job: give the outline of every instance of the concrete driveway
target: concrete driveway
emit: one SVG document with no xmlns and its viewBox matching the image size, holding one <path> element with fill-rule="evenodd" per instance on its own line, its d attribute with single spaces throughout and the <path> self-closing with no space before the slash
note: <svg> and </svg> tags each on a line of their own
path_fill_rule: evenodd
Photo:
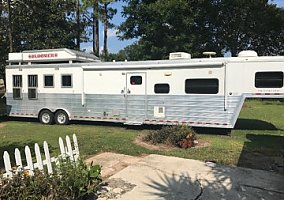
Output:
<svg viewBox="0 0 284 200">
<path fill-rule="evenodd" d="M 88 160 L 89 163 L 92 159 L 96 163 L 101 163 L 103 166 L 103 172 L 105 176 L 112 174 L 104 183 L 98 195 L 100 200 L 114 199 L 125 200 L 139 200 L 143 199 L 152 200 L 196 200 L 200 199 L 205 200 L 235 199 L 240 200 L 275 200 L 284 199 L 284 176 L 270 172 L 259 170 L 254 170 L 245 168 L 229 167 L 218 165 L 214 167 L 207 166 L 204 162 L 193 160 L 157 155 L 150 155 L 143 157 L 134 157 L 110 153 L 106 153 Z M 109 174 L 105 173 L 107 170 Z"/>
</svg>

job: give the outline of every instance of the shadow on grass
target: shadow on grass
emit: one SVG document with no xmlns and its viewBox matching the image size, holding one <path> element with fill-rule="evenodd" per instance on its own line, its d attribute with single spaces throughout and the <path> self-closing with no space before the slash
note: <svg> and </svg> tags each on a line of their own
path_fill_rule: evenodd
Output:
<svg viewBox="0 0 284 200">
<path fill-rule="evenodd" d="M 196 133 L 201 134 L 205 134 L 220 135 L 230 135 L 232 129 L 224 128 L 214 128 L 198 127 L 193 127 L 193 129 Z"/>
<path fill-rule="evenodd" d="M 71 124 L 82 125 L 88 125 L 101 126 L 118 127 L 134 130 L 154 130 L 161 129 L 163 125 L 148 125 L 144 124 L 140 125 L 126 125 L 122 123 L 109 122 L 91 121 L 76 120 L 72 120 L 71 123 Z"/>
<path fill-rule="evenodd" d="M 29 146 L 30 148 L 32 157 L 35 158 L 34 146 L 36 142 L 34 141 L 26 141 L 25 143 L 15 142 L 11 143 L 1 144 L 0 149 L 0 171 L 1 173 L 3 169 L 4 171 L 4 161 L 3 159 L 4 151 L 7 151 L 9 154 L 12 167 L 16 166 L 15 162 L 14 151 L 15 153 L 15 148 L 18 148 L 20 151 L 23 165 L 26 166 L 25 148 L 25 146 Z M 55 149 L 56 148 L 52 147 L 50 144 L 48 145 L 50 154 L 52 154 Z M 42 143 L 38 143 L 40 147 L 41 154 L 43 155 L 44 150 L 43 149 L 43 141 Z M 45 157 L 44 156 L 41 158 L 45 159 Z"/>
<path fill-rule="evenodd" d="M 38 122 L 40 121 L 36 118 L 19 117 L 12 117 L 8 116 L 4 116 L 2 117 L 1 117 L 3 121 L 12 121 L 27 122 Z"/>
<path fill-rule="evenodd" d="M 246 138 L 250 141 L 245 142 L 241 153 L 238 162 L 237 166 L 264 170 L 278 172 L 276 173 L 284 174 L 284 167 L 283 169 L 284 161 L 284 136 L 269 135 L 265 135 L 247 134 Z"/>
<path fill-rule="evenodd" d="M 126 125 L 122 123 L 108 122 L 92 121 L 76 120 L 72 120 L 69 124 L 80 125 L 105 126 L 114 127 L 119 127 L 128 129 L 133 130 L 156 130 L 161 129 L 161 128 L 166 125 L 148 125 L 144 124 L 140 125 Z M 272 124 L 271 123 L 260 120 L 254 119 L 238 119 L 238 120 L 234 128 L 234 129 L 239 130 L 279 130 Z M 193 127 L 194 131 L 201 134 L 227 135 L 229 135 L 230 134 L 232 129 L 222 128 L 215 128 L 197 127 Z M 1 116 L 3 117 L 0 117 L 0 122 L 9 121 L 30 122 L 38 122 L 40 121 L 36 118 L 14 117 Z"/>
<path fill-rule="evenodd" d="M 241 130 L 280 130 L 277 128 L 271 123 L 265 121 L 254 119 L 238 119 L 234 129 Z"/>
</svg>

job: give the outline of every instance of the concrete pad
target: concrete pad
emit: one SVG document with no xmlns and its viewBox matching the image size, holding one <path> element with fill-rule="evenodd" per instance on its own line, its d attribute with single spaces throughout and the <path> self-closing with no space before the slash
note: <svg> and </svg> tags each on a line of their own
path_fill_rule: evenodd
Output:
<svg viewBox="0 0 284 200">
<path fill-rule="evenodd" d="M 138 200 L 145 199 L 150 200 L 154 199 L 169 200 L 208 199 L 212 200 L 229 199 L 254 200 L 265 199 L 274 200 L 284 199 L 284 176 L 270 172 L 243 168 L 237 168 L 221 166 L 212 167 L 206 166 L 203 162 L 194 160 L 163 156 L 159 155 L 150 155 L 141 159 L 117 173 L 109 178 L 106 182 L 114 180 L 132 185 L 132 188 L 125 193 L 118 188 L 108 188 L 108 190 L 118 194 L 112 196 L 113 199 L 126 200 Z M 103 196 L 101 199 L 110 199 Z"/>
</svg>

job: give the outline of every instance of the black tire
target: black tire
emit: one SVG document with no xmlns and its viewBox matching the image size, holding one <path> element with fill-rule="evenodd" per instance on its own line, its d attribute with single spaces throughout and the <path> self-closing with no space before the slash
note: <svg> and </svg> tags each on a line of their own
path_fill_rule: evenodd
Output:
<svg viewBox="0 0 284 200">
<path fill-rule="evenodd" d="M 55 120 L 56 124 L 61 125 L 65 125 L 69 124 L 69 118 L 68 114 L 64 111 L 62 110 L 60 110 L 56 112 L 55 115 Z"/>
<path fill-rule="evenodd" d="M 54 115 L 51 111 L 47 110 L 44 110 L 40 112 L 39 117 L 39 121 L 43 124 L 48 124 L 50 125 L 54 123 Z"/>
</svg>

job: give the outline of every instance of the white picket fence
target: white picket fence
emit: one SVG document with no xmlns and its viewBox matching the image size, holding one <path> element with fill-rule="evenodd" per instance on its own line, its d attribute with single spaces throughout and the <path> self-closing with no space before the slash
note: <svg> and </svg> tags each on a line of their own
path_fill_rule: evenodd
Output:
<svg viewBox="0 0 284 200">
<path fill-rule="evenodd" d="M 77 161 L 79 157 L 79 149 L 76 135 L 74 133 L 73 136 L 73 144 L 74 148 L 72 148 L 72 146 L 71 141 L 69 136 L 66 136 L 66 147 L 63 140 L 60 136 L 59 139 L 60 155 L 57 157 L 50 157 L 50 154 L 48 144 L 45 140 L 43 146 L 45 158 L 45 160 L 42 159 L 42 155 L 40 151 L 39 145 L 35 142 L 34 149 L 34 150 L 36 158 L 36 163 L 33 163 L 30 147 L 29 146 L 25 146 L 25 156 L 27 165 L 23 167 L 21 154 L 18 148 L 16 148 L 14 153 L 16 165 L 16 167 L 12 168 L 12 166 L 9 153 L 5 151 L 3 156 L 5 169 L 5 174 L 4 172 L 3 177 L 11 177 L 16 173 L 23 170 L 27 170 L 27 171 L 31 177 L 34 173 L 35 168 L 36 169 L 43 170 L 45 165 L 46 165 L 47 170 L 48 174 L 52 174 L 53 172 L 52 163 L 58 164 L 59 159 L 64 159 L 68 158 L 73 161 Z"/>
</svg>

